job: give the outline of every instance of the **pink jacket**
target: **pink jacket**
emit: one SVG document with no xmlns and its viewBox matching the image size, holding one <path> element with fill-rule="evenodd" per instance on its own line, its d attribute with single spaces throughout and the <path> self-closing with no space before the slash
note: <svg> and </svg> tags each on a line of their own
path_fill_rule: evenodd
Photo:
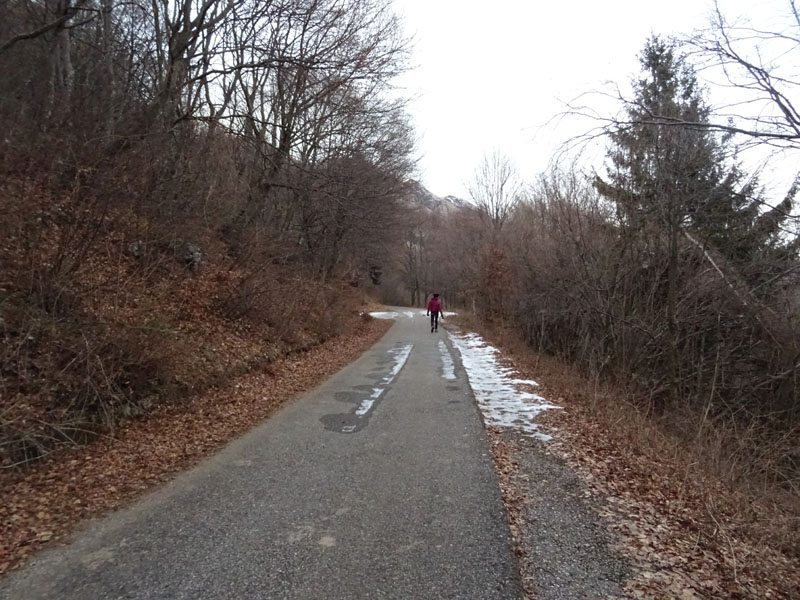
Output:
<svg viewBox="0 0 800 600">
<path fill-rule="evenodd" d="M 432 298 L 429 302 L 428 304 L 427 311 L 430 312 L 441 312 L 441 305 L 438 298 Z"/>
</svg>

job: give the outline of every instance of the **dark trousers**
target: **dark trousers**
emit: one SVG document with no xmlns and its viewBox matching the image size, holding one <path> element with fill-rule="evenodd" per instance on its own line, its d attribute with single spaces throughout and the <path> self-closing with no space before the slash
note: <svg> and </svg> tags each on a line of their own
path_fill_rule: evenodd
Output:
<svg viewBox="0 0 800 600">
<path fill-rule="evenodd" d="M 438 327 L 439 311 L 431 311 L 430 315 L 431 321 L 431 326 L 432 330 L 437 329 L 438 329 Z"/>
</svg>

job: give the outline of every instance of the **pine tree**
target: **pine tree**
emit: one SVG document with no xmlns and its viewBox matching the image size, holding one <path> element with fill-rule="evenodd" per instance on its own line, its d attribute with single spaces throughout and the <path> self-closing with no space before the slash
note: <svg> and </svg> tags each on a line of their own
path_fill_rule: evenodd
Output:
<svg viewBox="0 0 800 600">
<path fill-rule="evenodd" d="M 667 380 L 673 400 L 680 396 L 681 382 L 679 348 L 683 334 L 678 319 L 679 290 L 685 287 L 697 245 L 702 249 L 701 260 L 713 259 L 715 268 L 744 303 L 750 289 L 763 288 L 762 283 L 774 280 L 774 273 L 791 272 L 796 250 L 781 237 L 781 225 L 792 208 L 796 185 L 777 209 L 764 211 L 760 186 L 756 177 L 750 178 L 727 158 L 730 140 L 718 137 L 706 124 L 711 112 L 692 68 L 670 42 L 654 37 L 647 42 L 640 56 L 643 75 L 634 85 L 633 99 L 627 103 L 624 116 L 610 133 L 612 144 L 608 154 L 609 164 L 606 178 L 596 177 L 595 185 L 599 192 L 614 203 L 621 237 L 628 242 L 658 254 L 654 259 L 664 269 L 655 275 L 660 278 L 658 289 L 665 295 L 655 301 L 663 306 L 666 334 L 661 341 L 665 350 Z M 687 246 L 693 247 L 691 254 L 683 251 Z"/>
<path fill-rule="evenodd" d="M 625 117 L 611 133 L 612 146 L 609 152 L 610 167 L 607 179 L 596 177 L 595 184 L 600 193 L 615 203 L 619 224 L 631 231 L 666 238 L 671 258 L 676 260 L 681 231 L 688 231 L 706 247 L 718 253 L 753 283 L 759 283 L 759 269 L 752 269 L 753 261 L 766 257 L 790 257 L 792 248 L 780 234 L 792 209 L 797 189 L 796 184 L 777 207 L 764 211 L 766 204 L 757 176 L 750 177 L 737 165 L 728 165 L 730 138 L 718 138 L 712 130 L 701 125 L 709 123 L 710 110 L 692 67 L 677 52 L 674 44 L 655 37 L 648 40 L 640 57 L 643 76 L 634 86 L 634 99 L 627 104 Z M 671 272 L 677 264 L 670 259 Z"/>
<path fill-rule="evenodd" d="M 674 45 L 655 37 L 648 40 L 639 58 L 644 75 L 634 86 L 634 98 L 626 108 L 627 116 L 610 135 L 613 145 L 609 152 L 610 164 L 608 182 L 597 176 L 595 184 L 599 192 L 614 202 L 623 232 L 634 237 L 641 235 L 661 241 L 666 250 L 665 313 L 668 335 L 665 345 L 669 386 L 674 400 L 679 396 L 678 326 L 676 314 L 678 284 L 679 238 L 681 230 L 697 207 L 717 186 L 720 179 L 720 149 L 711 133 L 701 128 L 682 126 L 687 122 L 705 122 L 710 111 L 703 99 L 693 70 L 675 51 Z"/>
<path fill-rule="evenodd" d="M 675 50 L 674 45 L 655 37 L 648 41 L 639 59 L 645 76 L 634 85 L 634 98 L 626 108 L 626 116 L 611 133 L 612 147 L 609 152 L 610 167 L 607 181 L 599 177 L 595 181 L 598 190 L 616 204 L 618 218 L 622 224 L 637 229 L 648 226 L 666 231 L 675 230 L 690 221 L 690 217 L 713 193 L 723 179 L 721 167 L 724 162 L 720 145 L 707 129 L 681 125 L 688 122 L 707 122 L 710 110 L 703 98 L 693 70 Z"/>
</svg>

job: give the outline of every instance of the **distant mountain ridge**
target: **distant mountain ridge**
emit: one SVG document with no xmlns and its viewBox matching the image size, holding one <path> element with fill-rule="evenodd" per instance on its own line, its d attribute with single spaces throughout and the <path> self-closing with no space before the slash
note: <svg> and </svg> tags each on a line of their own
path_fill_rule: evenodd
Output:
<svg viewBox="0 0 800 600">
<path fill-rule="evenodd" d="M 434 211 L 449 212 L 453 210 L 461 210 L 470 206 L 466 201 L 453 195 L 448 195 L 443 197 L 435 195 L 417 180 L 407 179 L 404 183 L 408 201 L 413 204 L 419 205 Z"/>
</svg>

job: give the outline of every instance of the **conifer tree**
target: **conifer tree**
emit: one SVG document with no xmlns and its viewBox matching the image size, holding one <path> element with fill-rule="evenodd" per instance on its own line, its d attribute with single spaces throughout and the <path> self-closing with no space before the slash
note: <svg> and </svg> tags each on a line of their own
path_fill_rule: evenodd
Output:
<svg viewBox="0 0 800 600">
<path fill-rule="evenodd" d="M 728 156 L 729 139 L 721 138 L 707 126 L 711 112 L 692 68 L 677 51 L 673 43 L 654 37 L 647 41 L 640 58 L 643 75 L 634 85 L 633 99 L 627 102 L 624 118 L 617 122 L 609 135 L 612 141 L 606 177 L 596 176 L 594 185 L 602 195 L 613 202 L 622 237 L 635 246 L 646 248 L 660 268 L 658 289 L 664 296 L 656 300 L 663 308 L 666 328 L 664 342 L 667 376 L 673 400 L 680 395 L 679 350 L 682 326 L 678 317 L 679 295 L 692 271 L 683 249 L 689 246 L 702 248 L 701 260 L 713 261 L 714 269 L 745 305 L 750 289 L 766 290 L 761 284 L 781 272 L 791 272 L 795 254 L 794 247 L 781 236 L 781 225 L 790 212 L 796 189 L 796 185 L 778 207 L 766 211 L 757 177 L 748 178 L 738 165 L 732 165 Z"/>
<path fill-rule="evenodd" d="M 643 75 L 634 85 L 634 98 L 627 103 L 624 119 L 617 122 L 610 134 L 613 143 L 608 155 L 610 163 L 607 178 L 597 177 L 594 183 L 599 192 L 615 204 L 619 222 L 629 234 L 642 234 L 665 241 L 669 257 L 669 289 L 675 282 L 680 237 L 685 233 L 725 259 L 731 268 L 754 284 L 761 282 L 764 269 L 752 267 L 755 260 L 767 259 L 773 270 L 785 267 L 774 264 L 777 257 L 790 260 L 797 248 L 782 233 L 791 212 L 798 186 L 794 185 L 777 207 L 768 207 L 757 176 L 749 176 L 728 158 L 730 137 L 720 137 L 708 126 L 711 112 L 692 68 L 677 51 L 673 43 L 655 37 L 648 40 L 640 57 Z"/>
</svg>

